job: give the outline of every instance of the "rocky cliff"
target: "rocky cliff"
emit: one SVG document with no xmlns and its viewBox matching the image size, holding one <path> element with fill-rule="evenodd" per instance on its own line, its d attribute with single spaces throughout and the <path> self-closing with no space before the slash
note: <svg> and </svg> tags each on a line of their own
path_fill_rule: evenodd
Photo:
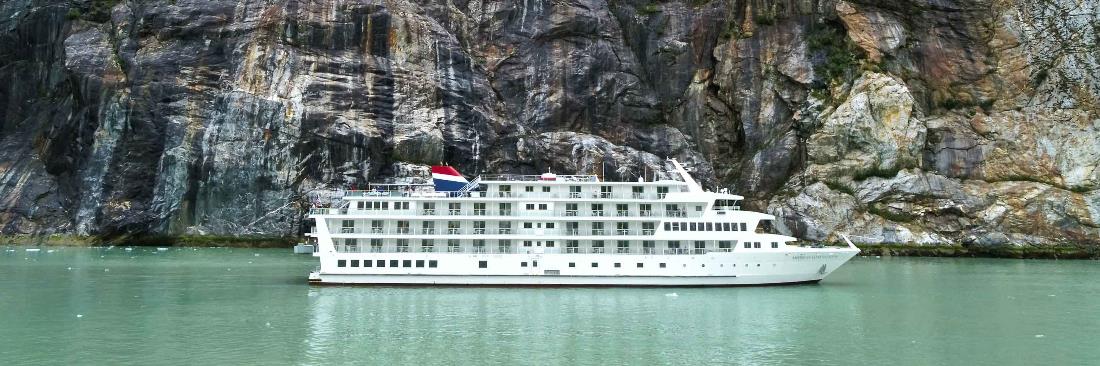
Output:
<svg viewBox="0 0 1100 366">
<path fill-rule="evenodd" d="M 852 232 L 862 242 L 1000 244 L 1100 244 L 1100 49 L 1100 2 L 1093 0 L 691 0 L 455 0 L 161 0 L 6 0 L 0 4 L 0 222 L 3 234 L 68 233 L 105 236 L 124 234 L 296 234 L 311 193 L 414 173 L 424 165 L 447 160 L 469 175 L 481 172 L 597 172 L 611 179 L 635 179 L 638 172 L 660 170 L 664 156 L 686 161 L 707 186 L 725 185 L 748 197 L 747 205 L 782 217 L 781 229 L 812 240 L 831 240 L 837 232 Z"/>
</svg>

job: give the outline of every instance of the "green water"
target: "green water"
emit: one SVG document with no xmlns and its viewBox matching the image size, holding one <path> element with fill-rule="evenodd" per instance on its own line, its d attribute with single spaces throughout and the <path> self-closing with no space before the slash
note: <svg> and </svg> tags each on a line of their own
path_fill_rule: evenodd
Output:
<svg viewBox="0 0 1100 366">
<path fill-rule="evenodd" d="M 690 289 L 384 288 L 307 286 L 304 275 L 314 266 L 312 258 L 282 250 L 228 249 L 135 249 L 55 248 L 55 252 L 26 253 L 22 247 L 0 249 L 0 365 L 41 364 L 468 364 L 576 364 L 599 365 L 637 364 L 992 365 L 1099 365 L 1100 357 L 1100 262 L 1070 261 L 890 258 L 856 258 L 817 286 Z"/>
</svg>

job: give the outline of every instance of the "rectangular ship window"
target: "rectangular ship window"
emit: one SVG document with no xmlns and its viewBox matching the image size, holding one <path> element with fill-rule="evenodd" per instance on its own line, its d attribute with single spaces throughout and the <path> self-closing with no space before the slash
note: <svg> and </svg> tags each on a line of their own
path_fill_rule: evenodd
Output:
<svg viewBox="0 0 1100 366">
<path fill-rule="evenodd" d="M 346 267 L 347 261 L 342 259 L 337 261 L 337 266 L 340 267 Z"/>
<path fill-rule="evenodd" d="M 389 267 L 398 267 L 399 261 L 397 260 L 390 260 L 389 263 Z"/>
<path fill-rule="evenodd" d="M 662 268 L 666 268 L 666 263 L 659 263 L 659 267 Z"/>
<path fill-rule="evenodd" d="M 525 262 L 521 262 L 521 267 L 527 267 L 527 262 L 523 261 Z"/>
<path fill-rule="evenodd" d="M 596 268 L 598 267 L 598 263 L 596 262 L 592 262 L 591 265 L 591 267 Z"/>
<path fill-rule="evenodd" d="M 438 263 L 437 260 L 429 260 L 428 263 L 428 267 L 431 268 L 436 268 L 438 267 Z"/>
<path fill-rule="evenodd" d="M 403 267 L 412 267 L 412 260 L 403 260 L 402 263 Z"/>
<path fill-rule="evenodd" d="M 740 223 L 740 231 L 747 231 L 747 228 L 746 223 L 742 223 L 744 222 Z"/>
<path fill-rule="evenodd" d="M 351 260 L 350 267 L 359 267 L 360 260 Z"/>
<path fill-rule="evenodd" d="M 778 248 L 778 243 L 776 242 L 772 242 L 771 245 L 772 248 Z"/>
<path fill-rule="evenodd" d="M 671 231 L 671 223 L 669 222 L 665 222 L 664 225 L 664 231 Z"/>
<path fill-rule="evenodd" d="M 573 268 L 575 267 L 575 262 L 569 262 L 568 265 L 568 267 Z"/>
<path fill-rule="evenodd" d="M 614 262 L 614 267 L 617 268 L 621 268 L 621 263 L 616 262 L 615 264 Z"/>
<path fill-rule="evenodd" d="M 416 260 L 415 265 L 418 268 L 423 268 L 425 264 L 425 261 L 423 260 Z"/>
<path fill-rule="evenodd" d="M 697 228 L 697 224 L 693 222 L 689 224 L 690 231 L 698 231 Z"/>
<path fill-rule="evenodd" d="M 377 260 L 376 263 L 376 267 L 378 267 L 382 268 L 386 267 L 386 261 L 384 260 Z"/>
<path fill-rule="evenodd" d="M 364 260 L 363 263 L 363 267 L 372 267 L 374 262 L 371 260 Z"/>
<path fill-rule="evenodd" d="M 714 231 L 713 227 L 713 223 L 708 222 L 707 224 L 706 222 L 706 231 Z"/>
<path fill-rule="evenodd" d="M 644 267 L 643 263 L 640 262 L 636 264 L 637 269 L 638 268 L 642 268 Z"/>
<path fill-rule="evenodd" d="M 722 223 L 723 229 L 723 231 L 732 231 L 730 223 Z"/>
<path fill-rule="evenodd" d="M 744 244 L 744 248 L 751 248 L 751 242 L 745 242 Z"/>
<path fill-rule="evenodd" d="M 487 268 L 487 261 L 479 261 L 479 268 Z"/>
<path fill-rule="evenodd" d="M 538 267 L 538 263 L 537 261 L 533 261 L 532 263 L 532 267 Z"/>
</svg>

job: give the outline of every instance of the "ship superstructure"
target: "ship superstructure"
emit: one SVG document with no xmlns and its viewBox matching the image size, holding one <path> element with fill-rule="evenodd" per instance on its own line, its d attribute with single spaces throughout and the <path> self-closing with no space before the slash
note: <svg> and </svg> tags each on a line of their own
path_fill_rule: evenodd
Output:
<svg viewBox="0 0 1100 366">
<path fill-rule="evenodd" d="M 328 284 L 552 285 L 575 286 L 724 286 L 817 282 L 860 251 L 849 242 L 847 247 L 813 247 L 793 244 L 797 238 L 764 232 L 762 224 L 775 219 L 771 214 L 740 210 L 741 195 L 703 190 L 676 160 L 669 161 L 678 180 L 604 182 L 593 175 L 508 175 L 482 176 L 468 182 L 450 166 L 432 167 L 434 185 L 394 184 L 372 185 L 370 190 L 345 192 L 341 207 L 311 209 L 310 216 L 317 223 L 309 235 L 316 240 L 320 269 L 310 274 L 310 282 Z"/>
</svg>

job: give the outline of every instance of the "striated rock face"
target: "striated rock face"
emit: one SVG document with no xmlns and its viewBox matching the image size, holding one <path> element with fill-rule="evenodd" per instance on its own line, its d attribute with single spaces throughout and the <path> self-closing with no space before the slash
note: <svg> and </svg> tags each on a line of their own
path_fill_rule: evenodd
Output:
<svg viewBox="0 0 1100 366">
<path fill-rule="evenodd" d="M 746 207 L 770 211 L 781 218 L 780 228 L 811 240 L 834 240 L 837 233 L 851 233 L 864 242 L 1003 244 L 1100 244 L 1100 65 L 1097 48 L 1100 2 L 1091 0 L 807 1 L 722 0 L 653 2 L 646 0 L 513 1 L 351 0 L 163 0 L 10 0 L 0 3 L 0 226 L 1 234 L 296 234 L 308 205 L 327 190 L 360 187 L 366 182 L 424 174 L 424 165 L 445 161 L 465 172 L 592 173 L 628 180 L 661 171 L 665 156 L 686 161 L 704 184 L 728 186 L 747 197 Z"/>
</svg>

